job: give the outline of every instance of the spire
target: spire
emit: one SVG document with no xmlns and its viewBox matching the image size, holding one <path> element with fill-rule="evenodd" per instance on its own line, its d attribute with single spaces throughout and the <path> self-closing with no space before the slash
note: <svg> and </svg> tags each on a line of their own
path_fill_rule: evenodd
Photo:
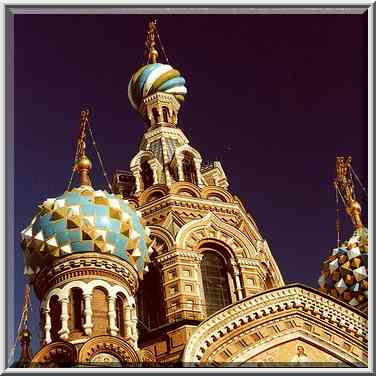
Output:
<svg viewBox="0 0 376 376">
<path fill-rule="evenodd" d="M 76 171 L 80 174 L 80 184 L 83 185 L 91 186 L 91 182 L 89 174 L 92 168 L 92 164 L 90 160 L 86 155 L 86 145 L 85 141 L 86 137 L 86 129 L 88 121 L 89 110 L 82 110 L 80 118 L 80 132 L 79 137 L 77 143 L 77 162 L 75 166 Z"/>
<path fill-rule="evenodd" d="M 30 288 L 29 284 L 26 284 L 24 294 L 23 310 L 17 335 L 20 342 L 21 348 L 21 352 L 20 359 L 18 363 L 18 367 L 23 367 L 28 366 L 31 360 L 31 349 L 30 344 L 31 340 L 31 336 L 30 332 L 28 328 L 28 320 L 30 304 Z"/>
<path fill-rule="evenodd" d="M 157 61 L 158 56 L 158 52 L 156 49 L 156 37 L 157 33 L 156 24 L 156 20 L 148 22 L 148 28 L 147 32 L 145 45 L 146 49 L 145 50 L 145 54 L 146 64 L 155 64 Z"/>
<path fill-rule="evenodd" d="M 353 181 L 351 173 L 351 165 L 352 157 L 337 157 L 336 164 L 336 178 L 334 183 L 339 192 L 343 199 L 346 206 L 346 210 L 350 217 L 355 228 L 363 228 L 364 226 L 362 223 L 360 214 L 361 212 L 361 206 L 357 200 L 355 194 Z"/>
</svg>

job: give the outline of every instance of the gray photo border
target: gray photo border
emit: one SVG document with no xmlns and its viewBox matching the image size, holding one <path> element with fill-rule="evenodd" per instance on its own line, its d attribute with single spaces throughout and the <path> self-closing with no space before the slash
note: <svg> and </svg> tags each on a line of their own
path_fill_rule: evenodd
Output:
<svg viewBox="0 0 376 376">
<path fill-rule="evenodd" d="M 239 4 L 234 3 L 230 4 L 213 3 L 193 4 L 188 3 L 176 4 L 163 3 L 131 4 L 96 4 L 70 3 L 48 4 L 17 4 L 1 3 L 1 19 L 3 23 L 3 57 L 2 61 L 3 73 L 3 132 L 1 142 L 3 149 L 3 160 L 1 166 L 4 172 L 5 179 L 0 203 L 3 204 L 1 234 L 3 249 L 1 256 L 3 274 L 2 293 L 2 306 L 6 307 L 2 316 L 1 325 L 3 336 L 0 347 L 4 346 L 0 359 L 1 363 L 0 368 L 2 372 L 11 374 L 32 373 L 44 373 L 52 370 L 47 368 L 27 369 L 22 370 L 8 367 L 8 360 L 9 350 L 13 344 L 15 334 L 14 332 L 15 310 L 13 304 L 6 304 L 14 300 L 14 285 L 7 276 L 14 276 L 15 252 L 15 246 L 13 238 L 15 213 L 14 208 L 14 134 L 13 69 L 14 65 L 13 54 L 13 20 L 15 14 L 112 14 L 116 13 L 139 14 L 149 13 L 158 14 L 195 14 L 199 13 L 212 14 L 328 14 L 362 14 L 368 11 L 368 152 L 368 171 L 369 221 L 368 219 L 370 237 L 369 242 L 372 271 L 369 277 L 370 286 L 374 286 L 375 259 L 373 255 L 373 215 L 374 211 L 373 192 L 374 183 L 373 164 L 373 146 L 375 142 L 373 111 L 374 89 L 375 80 L 373 70 L 375 57 L 373 28 L 376 12 L 375 3 L 365 2 L 341 3 L 300 3 L 272 4 L 268 3 L 256 4 L 243 3 Z M 369 300 L 370 305 L 369 326 L 371 334 L 369 340 L 369 364 L 368 369 L 301 369 L 275 369 L 273 373 L 311 373 L 342 372 L 348 374 L 375 374 L 373 353 L 375 333 L 374 322 L 375 300 L 375 290 L 372 290 Z M 229 372 L 222 368 L 209 369 L 160 368 L 158 369 L 147 369 L 148 373 L 173 373 L 178 372 L 199 374 L 204 372 L 217 373 Z M 109 368 L 87 369 L 65 369 L 59 368 L 52 371 L 59 373 L 109 373 Z M 146 369 L 128 369 L 126 373 L 146 373 Z M 251 372 L 247 369 L 231 369 L 230 372 Z M 272 373 L 270 368 L 251 373 Z M 111 369 L 111 373 L 123 373 L 124 369 Z"/>
</svg>

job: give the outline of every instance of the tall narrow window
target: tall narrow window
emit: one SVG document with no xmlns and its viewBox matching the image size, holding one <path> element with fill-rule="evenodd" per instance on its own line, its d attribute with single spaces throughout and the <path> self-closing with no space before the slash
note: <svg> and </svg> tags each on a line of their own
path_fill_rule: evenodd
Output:
<svg viewBox="0 0 376 376">
<path fill-rule="evenodd" d="M 227 276 L 226 264 L 221 256 L 214 252 L 206 251 L 203 255 L 201 266 L 201 270 L 206 304 L 207 310 L 207 314 L 210 315 L 224 307 L 231 304 L 230 291 Z"/>
<path fill-rule="evenodd" d="M 52 341 L 57 341 L 60 339 L 58 333 L 61 328 L 61 305 L 59 301 L 58 302 L 58 298 L 56 295 L 51 298 L 50 303 L 50 314 L 49 312 L 51 319 L 51 335 Z"/>
<path fill-rule="evenodd" d="M 162 107 L 163 119 L 164 122 L 168 122 L 169 114 L 170 116 L 169 109 L 166 107 Z"/>
<path fill-rule="evenodd" d="M 119 294 L 116 298 L 116 325 L 119 330 L 119 335 L 122 337 L 126 336 L 125 335 L 124 315 L 124 298 L 123 296 Z"/>
<path fill-rule="evenodd" d="M 70 309 L 69 326 L 71 330 L 82 330 L 83 324 L 83 301 L 82 290 L 78 288 L 73 288 L 71 289 L 70 298 Z"/>
<path fill-rule="evenodd" d="M 144 187 L 143 186 L 144 190 L 153 185 L 153 172 L 148 162 L 147 161 L 143 161 L 141 164 L 141 174 Z"/>
<path fill-rule="evenodd" d="M 157 123 L 158 123 L 159 117 L 158 109 L 157 108 L 153 108 L 152 111 L 154 119 L 154 122 Z"/>
<path fill-rule="evenodd" d="M 188 181 L 194 184 L 197 184 L 197 174 L 196 174 L 194 162 L 192 157 L 191 154 L 185 153 L 184 152 L 184 157 L 182 163 L 183 172 L 185 181 Z"/>
</svg>

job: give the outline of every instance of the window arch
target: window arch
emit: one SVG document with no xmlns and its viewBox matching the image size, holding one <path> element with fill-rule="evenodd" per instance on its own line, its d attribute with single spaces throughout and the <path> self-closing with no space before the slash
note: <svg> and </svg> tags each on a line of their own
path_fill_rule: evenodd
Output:
<svg viewBox="0 0 376 376">
<path fill-rule="evenodd" d="M 144 160 L 141 164 L 141 173 L 143 185 L 143 188 L 144 190 L 153 185 L 153 172 L 148 162 L 149 161 Z"/>
<path fill-rule="evenodd" d="M 193 158 L 191 154 L 184 152 L 183 155 L 182 166 L 184 178 L 185 181 L 188 181 L 194 184 L 197 184 L 197 175 Z"/>
<path fill-rule="evenodd" d="M 231 297 L 229 284 L 227 274 L 227 264 L 223 258 L 216 252 L 211 249 L 204 250 L 204 251 L 201 263 L 201 271 L 207 314 L 210 315 L 219 310 L 231 304 Z"/>
</svg>

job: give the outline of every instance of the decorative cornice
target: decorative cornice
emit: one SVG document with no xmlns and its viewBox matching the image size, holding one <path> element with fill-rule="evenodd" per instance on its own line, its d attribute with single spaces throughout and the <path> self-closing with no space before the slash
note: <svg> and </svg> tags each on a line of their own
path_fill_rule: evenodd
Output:
<svg viewBox="0 0 376 376">
<path fill-rule="evenodd" d="M 35 280 L 35 290 L 39 299 L 42 299 L 46 292 L 51 288 L 62 284 L 76 278 L 92 278 L 93 276 L 106 277 L 113 280 L 127 285 L 134 296 L 138 287 L 138 276 L 131 265 L 115 256 L 102 254 L 84 253 L 71 255 L 60 259 L 54 260 L 53 264 L 46 267 L 39 272 Z"/>
<path fill-rule="evenodd" d="M 282 287 L 277 289 L 271 290 L 243 300 L 221 310 L 199 325 L 187 344 L 183 356 L 183 362 L 198 362 L 209 347 L 219 338 L 229 334 L 236 329 L 254 321 L 256 326 L 258 320 L 273 316 L 275 312 L 287 311 L 292 309 L 297 310 L 301 310 L 321 320 L 326 320 L 333 326 L 342 331 L 344 330 L 353 337 L 360 338 L 363 342 L 367 342 L 368 329 L 367 327 L 368 321 L 366 315 L 350 306 L 320 292 L 314 289 L 301 285 L 296 284 Z"/>
<path fill-rule="evenodd" d="M 173 250 L 169 252 L 157 257 L 158 262 L 163 263 L 175 257 L 179 257 L 183 259 L 199 262 L 201 261 L 202 257 L 202 255 L 198 253 L 193 251 L 183 250 Z"/>
<path fill-rule="evenodd" d="M 166 137 L 176 138 L 180 139 L 183 144 L 189 144 L 189 141 L 180 128 L 171 127 L 167 127 L 161 126 L 144 133 L 140 146 L 141 149 L 145 148 L 147 144 L 163 136 Z"/>
</svg>

